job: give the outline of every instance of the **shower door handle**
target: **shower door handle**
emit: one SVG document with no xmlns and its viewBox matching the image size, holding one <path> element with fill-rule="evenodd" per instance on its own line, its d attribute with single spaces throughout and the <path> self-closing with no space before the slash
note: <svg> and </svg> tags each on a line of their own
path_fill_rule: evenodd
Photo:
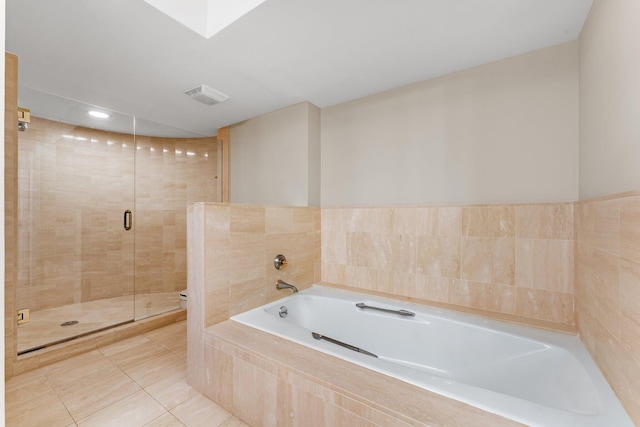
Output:
<svg viewBox="0 0 640 427">
<path fill-rule="evenodd" d="M 132 228 L 132 213 L 131 211 L 127 209 L 124 213 L 123 223 L 124 229 L 128 231 L 129 230 Z"/>
</svg>

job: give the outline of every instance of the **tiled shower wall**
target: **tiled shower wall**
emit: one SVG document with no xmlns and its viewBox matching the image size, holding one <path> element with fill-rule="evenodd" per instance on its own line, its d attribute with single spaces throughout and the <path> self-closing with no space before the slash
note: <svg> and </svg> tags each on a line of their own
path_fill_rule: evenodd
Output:
<svg viewBox="0 0 640 427">
<path fill-rule="evenodd" d="M 640 191 L 575 203 L 575 222 L 576 242 L 575 273 L 576 319 L 581 338 L 632 418 L 637 424 L 640 420 Z"/>
<path fill-rule="evenodd" d="M 573 260 L 574 256 L 572 203 L 542 203 L 538 204 L 465 205 L 461 206 L 377 208 L 322 208 L 322 280 L 395 295 L 422 299 L 548 322 L 560 326 L 573 326 Z"/>
<path fill-rule="evenodd" d="M 128 208 L 134 212 L 135 248 L 135 277 L 137 293 L 177 291 L 186 288 L 186 205 L 189 200 L 216 200 L 217 150 L 214 138 L 192 139 L 149 138 L 124 134 L 100 131 L 32 117 L 30 129 L 19 134 L 19 239 L 17 300 L 20 307 L 36 310 L 74 303 L 133 294 L 134 264 L 134 232 L 123 231 L 123 211 Z"/>
<path fill-rule="evenodd" d="M 187 227 L 187 205 L 191 202 L 217 202 L 220 194 L 218 168 L 218 146 L 215 138 L 167 138 L 136 136 L 136 183 L 135 214 L 134 219 L 136 235 L 135 264 L 135 285 L 137 294 L 147 293 L 181 291 L 187 287 L 187 270 L 186 249 Z"/>
<path fill-rule="evenodd" d="M 28 308 L 33 311 L 112 296 L 129 295 L 133 293 L 133 233 L 124 233 L 122 225 L 123 209 L 133 209 L 133 184 L 134 148 L 132 135 L 103 132 L 33 117 L 29 129 L 19 133 L 18 196 L 18 281 L 16 293 L 19 308 Z"/>
</svg>

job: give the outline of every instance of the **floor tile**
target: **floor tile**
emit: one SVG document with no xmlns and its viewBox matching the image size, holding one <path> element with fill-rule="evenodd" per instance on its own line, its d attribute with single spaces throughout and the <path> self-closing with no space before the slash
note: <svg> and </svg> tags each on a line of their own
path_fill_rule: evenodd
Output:
<svg viewBox="0 0 640 427">
<path fill-rule="evenodd" d="M 34 383 L 37 384 L 44 380 L 46 382 L 46 377 L 41 369 L 37 369 L 13 377 L 5 382 L 5 392 L 9 392 L 32 384 Z"/>
<path fill-rule="evenodd" d="M 186 361 L 187 359 L 187 348 L 186 347 L 182 348 L 171 351 L 179 357 Z"/>
<path fill-rule="evenodd" d="M 124 351 L 119 352 L 109 356 L 109 358 L 116 366 L 125 371 L 139 365 L 143 364 L 150 359 L 159 355 L 168 353 L 168 351 L 162 347 L 150 341 L 145 344 L 142 344 Z"/>
<path fill-rule="evenodd" d="M 74 424 L 74 421 L 60 400 L 55 399 L 16 416 L 7 418 L 6 423 L 6 427 L 65 427 Z"/>
<path fill-rule="evenodd" d="M 218 427 L 249 427 L 249 426 L 237 418 L 233 416 L 229 418 Z"/>
<path fill-rule="evenodd" d="M 179 322 L 141 335 L 124 340 L 12 378 L 5 383 L 7 425 L 34 427 L 109 426 L 192 427 L 202 426 L 247 427 L 244 423 L 236 418 L 189 386 L 186 377 L 186 322 Z"/>
<path fill-rule="evenodd" d="M 163 347 L 172 352 L 179 349 L 186 348 L 187 339 L 186 330 L 182 332 L 178 332 L 163 336 L 153 340 L 154 343 Z"/>
<path fill-rule="evenodd" d="M 170 410 L 193 397 L 200 394 L 187 383 L 186 367 L 181 370 L 181 371 L 169 376 L 164 379 L 153 384 L 145 389 L 148 393 L 164 406 L 168 410 Z"/>
<path fill-rule="evenodd" d="M 104 427 L 139 427 L 154 420 L 165 413 L 165 409 L 156 401 L 143 390 L 142 390 L 105 408 L 78 422 L 79 427 L 99 426 Z"/>
<path fill-rule="evenodd" d="M 165 350 L 164 353 L 159 354 L 142 361 L 132 366 L 123 369 L 123 371 L 142 387 L 145 388 L 165 379 L 174 374 L 186 371 L 186 362 L 174 354 Z"/>
<path fill-rule="evenodd" d="M 80 420 L 88 417 L 96 412 L 128 397 L 141 390 L 139 386 L 125 374 L 120 371 L 119 372 L 99 382 L 66 394 L 60 394 L 60 398 L 68 410 L 75 420 Z"/>
<path fill-rule="evenodd" d="M 61 382 L 61 379 L 57 379 L 54 387 L 59 396 L 64 396 L 74 394 L 81 390 L 90 390 L 94 387 L 97 387 L 104 383 L 112 380 L 113 378 L 124 374 L 121 370 L 114 366 L 96 366 L 96 369 L 92 372 L 83 377 L 77 378 L 71 381 Z"/>
<path fill-rule="evenodd" d="M 70 391 L 84 387 L 94 381 L 98 381 L 101 376 L 116 373 L 117 369 L 113 363 L 97 350 L 94 350 L 42 368 L 47 378 L 55 388 L 66 391 Z"/>
<path fill-rule="evenodd" d="M 148 338 L 143 335 L 139 335 L 133 337 L 122 340 L 99 348 L 98 350 L 103 354 L 108 357 L 110 357 L 122 353 L 122 355 L 126 355 L 126 354 L 134 349 L 139 346 L 147 344 L 151 342 Z"/>
<path fill-rule="evenodd" d="M 227 420 L 232 415 L 203 395 L 198 395 L 179 405 L 170 412 L 188 427 L 207 427 L 218 426 Z"/>
<path fill-rule="evenodd" d="M 166 413 L 147 424 L 144 425 L 144 427 L 184 427 L 184 424 L 182 423 L 170 413 Z"/>
<path fill-rule="evenodd" d="M 7 382 L 5 393 L 5 415 L 7 418 L 14 417 L 58 399 L 53 388 L 41 371 L 34 371 L 36 372 L 26 374 L 13 378 Z"/>
</svg>

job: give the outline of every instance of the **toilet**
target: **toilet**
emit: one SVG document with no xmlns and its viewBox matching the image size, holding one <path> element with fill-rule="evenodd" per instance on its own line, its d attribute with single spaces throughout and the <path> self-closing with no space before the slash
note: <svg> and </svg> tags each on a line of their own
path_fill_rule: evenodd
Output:
<svg viewBox="0 0 640 427">
<path fill-rule="evenodd" d="M 187 307 L 187 290 L 185 289 L 179 293 L 179 303 L 180 307 L 186 309 Z"/>
</svg>

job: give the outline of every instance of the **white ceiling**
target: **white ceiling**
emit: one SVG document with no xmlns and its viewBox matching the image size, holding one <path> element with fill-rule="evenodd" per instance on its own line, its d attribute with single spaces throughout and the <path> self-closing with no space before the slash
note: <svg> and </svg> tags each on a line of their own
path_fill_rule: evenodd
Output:
<svg viewBox="0 0 640 427">
<path fill-rule="evenodd" d="M 141 0 L 6 0 L 6 50 L 19 55 L 19 86 L 64 96 L 202 135 L 215 135 L 218 128 L 304 101 L 324 107 L 541 48 L 576 39 L 592 4 L 592 0 L 268 0 L 208 40 Z M 187 97 L 183 92 L 203 83 L 229 96 L 229 100 L 221 104 L 206 106 Z M 32 109 L 36 115 L 37 105 L 20 105 Z"/>
</svg>

